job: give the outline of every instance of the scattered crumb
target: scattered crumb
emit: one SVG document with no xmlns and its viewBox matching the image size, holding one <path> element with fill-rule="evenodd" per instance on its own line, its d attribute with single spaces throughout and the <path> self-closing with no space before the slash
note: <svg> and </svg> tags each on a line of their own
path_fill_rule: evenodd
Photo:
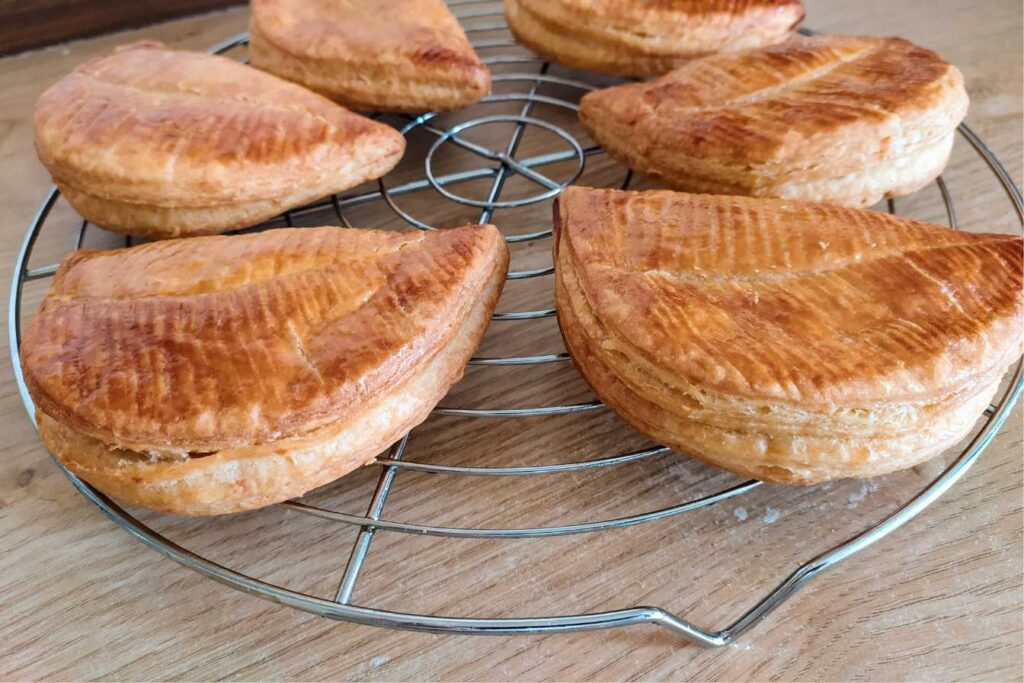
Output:
<svg viewBox="0 0 1024 683">
<path fill-rule="evenodd" d="M 871 480 L 861 481 L 859 490 L 849 495 L 846 507 L 850 509 L 854 509 L 858 507 L 859 503 L 865 499 L 869 493 L 877 491 L 878 487 L 877 483 Z"/>
<path fill-rule="evenodd" d="M 771 524 L 778 520 L 780 516 L 779 510 L 769 507 L 765 511 L 762 517 L 762 522 L 767 524 Z"/>
<path fill-rule="evenodd" d="M 828 249 L 829 243 L 826 241 L 819 241 L 819 246 L 823 251 Z"/>
<path fill-rule="evenodd" d="M 372 668 L 377 668 L 387 663 L 390 659 L 390 657 L 386 655 L 381 655 L 374 658 L 370 660 L 370 664 Z"/>
<path fill-rule="evenodd" d="M 737 520 L 741 521 L 745 521 L 748 517 L 747 510 L 743 507 L 739 507 L 734 509 L 733 513 Z"/>
</svg>

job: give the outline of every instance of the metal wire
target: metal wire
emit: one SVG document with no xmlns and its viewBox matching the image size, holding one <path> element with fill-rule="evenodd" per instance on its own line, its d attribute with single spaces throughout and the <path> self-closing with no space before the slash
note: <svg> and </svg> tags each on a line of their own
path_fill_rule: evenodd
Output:
<svg viewBox="0 0 1024 683">
<path fill-rule="evenodd" d="M 761 484 L 753 479 L 676 505 L 624 517 L 544 527 L 506 528 L 447 527 L 382 518 L 394 479 L 403 471 L 455 476 L 519 476 L 555 474 L 620 466 L 671 452 L 659 446 L 621 454 L 567 462 L 511 467 L 480 467 L 431 464 L 405 459 L 408 435 L 392 447 L 389 456 L 374 462 L 382 471 L 364 515 L 353 515 L 294 501 L 281 504 L 287 510 L 360 527 L 332 601 L 261 581 L 192 553 L 152 529 L 57 463 L 78 491 L 115 522 L 148 546 L 204 575 L 251 594 L 318 615 L 369 625 L 436 632 L 486 634 L 533 634 L 614 628 L 642 623 L 657 624 L 695 642 L 711 646 L 726 645 L 770 613 L 810 579 L 899 528 L 946 491 L 973 464 L 1003 424 L 1024 386 L 1020 361 L 1008 389 L 985 413 L 986 420 L 970 444 L 937 478 L 889 516 L 802 565 L 734 622 L 719 630 L 706 630 L 657 607 L 642 606 L 598 613 L 518 618 L 467 618 L 400 613 L 351 604 L 363 564 L 377 531 L 452 537 L 508 539 L 590 533 L 661 520 L 739 496 Z M 489 220 L 495 210 L 547 200 L 582 174 L 587 158 L 603 153 L 599 147 L 583 147 L 571 133 L 533 113 L 538 104 L 576 111 L 578 96 L 594 87 L 582 81 L 547 73 L 549 64 L 531 55 L 501 54 L 484 57 L 487 64 L 534 64 L 538 72 L 494 74 L 494 83 L 527 84 L 526 92 L 497 93 L 484 98 L 479 107 L 505 102 L 522 102 L 518 115 L 479 117 L 448 127 L 434 125 L 439 115 L 430 112 L 408 121 L 400 130 L 406 136 L 423 132 L 436 138 L 424 160 L 424 178 L 389 188 L 381 178 L 377 190 L 330 197 L 285 213 L 275 224 L 331 212 L 341 226 L 352 227 L 344 211 L 380 200 L 411 226 L 425 230 L 437 229 L 399 208 L 396 198 L 416 192 L 434 192 L 438 198 L 481 209 L 480 222 Z M 35 410 L 26 388 L 19 361 L 23 291 L 27 282 L 53 277 L 58 264 L 28 268 L 33 249 L 60 194 L 54 187 L 43 201 L 26 234 L 16 262 L 9 303 L 9 336 L 15 380 L 30 418 Z M 567 415 L 604 408 L 599 401 L 560 405 L 492 408 L 470 407 L 439 407 L 432 413 L 439 417 L 501 419 Z M 1024 226 L 1024 204 L 1019 190 L 994 155 L 967 125 L 960 125 L 961 134 L 993 172 Z M 431 169 L 434 155 L 446 144 L 457 145 L 489 162 L 485 167 L 438 176 Z M 541 127 L 565 142 L 569 149 L 520 159 L 515 155 L 527 126 Z M 483 147 L 458 135 L 467 129 L 494 123 L 514 124 L 514 131 L 502 152 Z M 472 358 L 471 366 L 530 366 L 567 361 L 567 352 L 532 355 Z M 460 20 L 501 17 L 500 3 L 483 0 L 449 0 Z M 515 200 L 501 200 L 505 181 L 518 174 L 542 188 L 538 194 Z M 555 315 L 554 308 L 496 313 L 494 321 L 538 320 Z M 465 197 L 455 190 L 460 184 L 490 178 L 492 183 L 486 201 Z M 951 227 L 958 227 L 951 191 L 941 177 L 936 181 Z M 577 166 L 570 178 L 553 179 L 544 174 L 544 167 L 573 160 Z M 210 52 L 225 53 L 247 45 L 247 36 L 242 34 L 216 45 Z M 505 236 L 512 244 L 551 237 L 551 229 Z M 529 279 L 552 274 L 552 266 L 509 273 L 509 279 Z M 469 34 L 503 30 L 504 22 L 476 22 L 466 26 Z M 476 49 L 514 46 L 509 38 L 475 40 Z M 573 100 L 540 91 L 553 85 L 577 94 Z M 83 247 L 88 224 L 83 220 L 74 239 L 74 249 Z M 626 171 L 621 187 L 628 188 L 633 176 Z M 895 201 L 888 200 L 887 211 L 896 213 Z"/>
</svg>

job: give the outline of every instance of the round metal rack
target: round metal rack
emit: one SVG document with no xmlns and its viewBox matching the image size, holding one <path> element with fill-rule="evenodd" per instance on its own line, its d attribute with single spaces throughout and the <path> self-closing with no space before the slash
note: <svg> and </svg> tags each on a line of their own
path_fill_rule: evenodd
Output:
<svg viewBox="0 0 1024 683">
<path fill-rule="evenodd" d="M 814 576 L 890 534 L 927 507 L 964 475 L 1002 426 L 1024 386 L 1020 361 L 1006 390 L 986 412 L 983 424 L 963 451 L 938 476 L 889 515 L 827 551 L 805 562 L 737 619 L 722 629 L 705 629 L 658 607 L 643 606 L 604 612 L 517 618 L 466 618 L 398 612 L 351 604 L 352 593 L 377 530 L 448 537 L 508 539 L 590 533 L 665 519 L 740 496 L 762 484 L 752 480 L 670 506 L 627 516 L 556 526 L 513 528 L 450 527 L 382 519 L 383 508 L 397 473 L 402 470 L 450 476 L 535 476 L 597 469 L 663 455 L 670 449 L 653 447 L 600 458 L 563 463 L 505 467 L 483 467 L 443 465 L 405 460 L 408 434 L 375 463 L 382 471 L 365 515 L 349 514 L 299 501 L 280 504 L 289 510 L 357 527 L 359 532 L 333 599 L 321 598 L 251 577 L 179 546 L 65 469 L 64 473 L 76 488 L 111 519 L 150 547 L 198 572 L 237 589 L 311 613 L 374 626 L 438 632 L 481 634 L 530 634 L 603 629 L 645 623 L 659 625 L 709 647 L 726 645 L 771 612 Z M 339 225 L 351 227 L 346 211 L 380 201 L 410 225 L 423 230 L 436 229 L 401 206 L 404 194 L 433 190 L 437 202 L 452 202 L 479 209 L 478 223 L 489 222 L 495 210 L 549 201 L 582 174 L 588 158 L 603 153 L 599 146 L 583 146 L 572 133 L 534 113 L 540 103 L 575 113 L 579 96 L 595 87 L 581 80 L 550 74 L 549 64 L 531 55 L 507 53 L 484 57 L 486 64 L 535 68 L 534 73 L 494 73 L 494 83 L 503 86 L 481 103 L 521 103 L 519 114 L 479 116 L 446 128 L 437 126 L 434 112 L 407 118 L 400 129 L 405 136 L 421 130 L 436 136 L 423 160 L 424 178 L 393 186 L 383 177 L 377 190 L 337 195 L 288 212 L 278 221 L 290 226 L 306 215 L 333 215 Z M 10 346 L 16 379 L 29 416 L 35 413 L 20 370 L 19 351 L 24 286 L 27 282 L 53 277 L 57 264 L 28 268 L 35 245 L 60 195 L 53 187 L 29 227 L 14 271 L 9 309 Z M 438 407 L 435 414 L 482 419 L 511 419 L 548 415 L 564 415 L 604 409 L 598 400 L 578 403 L 508 408 Z M 478 0 L 453 0 L 449 3 L 472 37 L 505 30 L 500 4 Z M 1024 226 L 1022 195 L 998 160 L 970 128 L 962 124 L 958 132 L 994 174 Z M 471 170 L 439 175 L 434 169 L 437 152 L 451 144 L 481 158 L 485 165 Z M 527 366 L 568 361 L 568 354 L 562 352 L 504 357 L 474 357 L 469 363 L 481 366 Z M 523 159 L 516 156 L 526 128 L 544 129 L 557 140 L 556 151 Z M 497 124 L 513 129 L 505 148 L 497 150 L 472 142 L 462 134 L 474 128 Z M 552 317 L 553 308 L 496 313 L 493 324 Z M 517 175 L 533 183 L 536 191 L 518 199 L 502 199 L 507 179 Z M 461 183 L 488 179 L 492 182 L 484 200 L 459 193 Z M 951 193 L 941 177 L 937 182 L 950 226 L 959 227 Z M 477 50 L 515 48 L 510 37 L 474 39 Z M 548 165 L 569 162 L 576 164 L 567 179 L 554 180 L 543 173 Z M 523 280 L 553 274 L 551 266 L 510 272 L 509 280 Z M 550 229 L 506 236 L 510 244 L 551 238 Z M 244 34 L 212 48 L 211 52 L 224 53 L 245 47 L 248 38 Z M 82 221 L 74 245 L 81 248 L 89 225 Z M 539 92 L 544 85 L 559 86 L 560 97 Z M 622 168 L 622 189 L 629 186 L 633 175 Z"/>
</svg>

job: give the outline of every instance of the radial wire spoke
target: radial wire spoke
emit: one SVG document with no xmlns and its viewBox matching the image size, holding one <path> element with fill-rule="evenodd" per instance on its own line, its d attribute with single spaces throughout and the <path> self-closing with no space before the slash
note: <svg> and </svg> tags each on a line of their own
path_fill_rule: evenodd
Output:
<svg viewBox="0 0 1024 683">
<path fill-rule="evenodd" d="M 367 553 L 371 545 L 375 529 L 369 526 L 363 526 L 354 544 L 342 579 L 336 592 L 334 600 L 341 604 L 348 604 Z M 386 466 L 380 477 L 366 514 L 367 518 L 371 520 L 378 520 L 383 511 L 385 503 L 398 468 L 391 466 Z M 409 436 L 408 432 L 401 440 L 392 446 L 389 459 L 396 462 L 402 459 Z"/>
<path fill-rule="evenodd" d="M 492 185 L 487 201 L 491 205 L 499 198 L 508 174 L 507 166 L 502 166 Z M 506 154 L 511 158 L 516 153 L 525 128 L 524 123 L 517 123 L 506 150 Z M 520 112 L 520 117 L 524 118 L 529 116 L 533 108 L 534 103 L 531 98 L 536 94 L 541 82 L 536 80 L 530 89 L 528 97 Z M 493 214 L 493 208 L 488 206 L 482 210 L 478 222 L 484 224 L 489 222 Z M 544 75 L 550 67 L 550 63 L 545 61 L 539 71 L 539 75 Z"/>
</svg>

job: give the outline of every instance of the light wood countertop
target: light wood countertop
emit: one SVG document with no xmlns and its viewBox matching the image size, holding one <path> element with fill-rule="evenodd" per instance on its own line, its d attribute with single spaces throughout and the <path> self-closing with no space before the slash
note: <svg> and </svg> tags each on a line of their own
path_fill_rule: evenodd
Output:
<svg viewBox="0 0 1024 683">
<path fill-rule="evenodd" d="M 1024 672 L 1024 468 L 1021 409 L 1015 409 L 1002 432 L 964 479 L 905 528 L 815 580 L 733 646 L 712 650 L 687 643 L 654 626 L 567 635 L 486 638 L 391 631 L 332 621 L 284 608 L 221 586 L 143 547 L 79 496 L 52 463 L 26 417 L 4 346 L 0 364 L 0 679 L 701 679 L 1020 680 Z M 803 489 L 764 486 L 739 499 L 669 520 L 600 534 L 510 541 L 444 539 L 378 533 L 355 593 L 354 602 L 387 609 L 465 616 L 528 616 L 656 604 L 707 627 L 723 627 L 802 562 L 878 519 L 934 478 L 942 464 L 933 463 L 871 482 L 845 482 Z M 530 478 L 440 478 L 418 473 L 400 473 L 384 517 L 452 526 L 552 525 L 627 514 L 676 504 L 731 479 L 677 455 L 614 468 Z M 1019 187 L 1022 176 L 1022 6 L 1016 0 L 806 0 L 809 26 L 822 31 L 900 35 L 939 51 L 964 72 L 972 102 L 967 121 L 1005 164 Z M 200 50 L 245 30 L 246 11 L 240 8 L 0 59 L 0 236 L 1 288 L 7 301 L 10 273 L 27 224 L 50 186 L 32 147 L 31 116 L 36 96 L 76 64 L 113 46 L 143 37 Z M 192 521 L 145 514 L 141 517 L 176 541 L 213 559 L 292 588 L 325 596 L 334 590 L 357 531 L 274 509 L 225 518 Z M 409 449 L 417 460 L 452 464 L 517 465 L 609 455 L 646 444 L 613 416 L 605 413 L 509 422 L 436 419 L 415 432 Z M 591 396 L 567 363 L 526 369 L 473 369 L 443 404 L 502 406 L 587 400 Z M 996 181 L 960 138 L 947 176 L 963 224 L 970 229 L 1016 231 L 1016 220 Z M 482 353 L 561 351 L 554 322 L 535 324 L 508 323 L 503 336 L 489 335 Z M 380 470 L 366 467 L 318 496 L 345 512 L 362 513 Z M 551 305 L 545 286 L 510 285 L 500 310 Z M 942 221 L 936 188 L 897 202 L 899 213 Z M 547 204 L 493 219 L 513 232 L 546 227 Z M 37 265 L 60 257 L 74 240 L 70 231 L 41 238 Z M 541 258 L 550 245 L 543 241 L 514 252 L 514 268 Z M 622 170 L 588 161 L 592 182 L 611 182 Z M 44 281 L 25 290 L 29 313 L 46 290 Z M 382 216 L 380 205 L 351 214 L 358 225 Z M 407 204 L 426 216 L 438 202 L 428 195 Z M 431 217 L 452 224 L 464 215 L 437 208 Z M 552 140 L 539 136 L 523 145 L 543 150 Z M 54 219 L 72 224 L 66 207 Z"/>
</svg>

